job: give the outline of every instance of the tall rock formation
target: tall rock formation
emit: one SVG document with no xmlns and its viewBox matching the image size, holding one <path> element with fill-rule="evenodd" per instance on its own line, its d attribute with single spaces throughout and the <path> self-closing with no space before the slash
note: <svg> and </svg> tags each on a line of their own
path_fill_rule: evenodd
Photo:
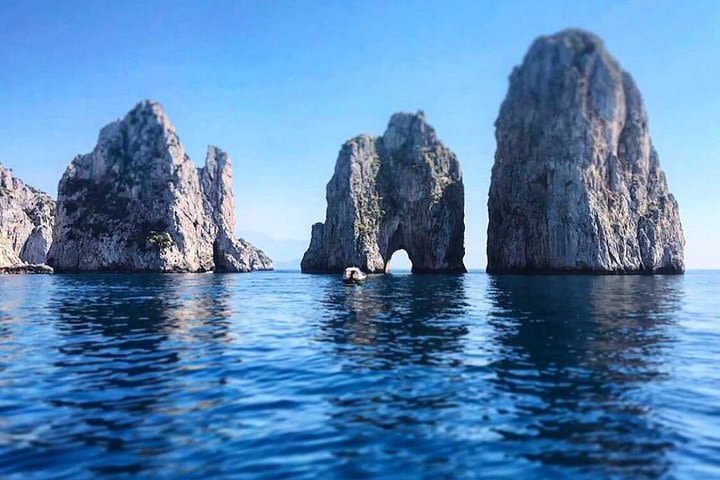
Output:
<svg viewBox="0 0 720 480">
<path fill-rule="evenodd" d="M 384 272 L 393 253 L 400 249 L 406 250 L 414 272 L 464 272 L 464 191 L 460 167 L 455 155 L 439 141 L 433 128 L 427 124 L 423 112 L 417 114 L 397 113 L 392 116 L 383 137 L 358 136 L 346 142 L 341 148 L 332 178 L 327 186 L 326 222 L 313 225 L 310 245 L 302 260 L 302 272 L 338 272 L 353 264 L 368 272 Z"/>
<path fill-rule="evenodd" d="M 58 271 L 150 271 L 162 272 L 245 271 L 273 268 L 271 261 L 253 246 L 232 236 L 234 227 L 231 162 L 229 156 L 216 147 L 209 147 L 205 166 L 197 170 L 186 153 L 173 127 L 159 104 L 151 101 L 142 101 L 122 119 L 109 124 L 101 130 L 97 145 L 91 153 L 75 157 L 59 182 L 57 217 L 47 262 Z"/>
<path fill-rule="evenodd" d="M 200 185 L 207 203 L 205 208 L 211 215 L 211 220 L 217 231 L 213 247 L 213 260 L 216 271 L 236 272 L 258 270 L 273 270 L 273 263 L 265 254 L 243 239 L 234 237 L 235 226 L 234 211 L 234 199 L 232 187 L 232 177 L 231 160 L 228 154 L 216 147 L 210 145 L 208 149 L 205 166 L 199 170 Z"/>
<path fill-rule="evenodd" d="M 551 36 L 541 37 L 534 42 L 520 67 L 516 67 L 510 77 L 510 87 L 496 123 L 497 148 L 489 195 L 488 272 L 610 272 L 679 273 L 684 271 L 684 240 L 676 200 L 668 191 L 665 177 L 649 137 L 647 115 L 639 92 L 631 77 L 608 52 L 599 38 L 588 32 L 569 30 Z"/>
<path fill-rule="evenodd" d="M 51 244 L 55 207 L 55 202 L 46 194 L 27 185 L 19 179 L 13 177 L 12 171 L 0 165 L 0 271 L 28 271 L 44 269 L 31 266 L 45 263 L 48 250 Z"/>
</svg>

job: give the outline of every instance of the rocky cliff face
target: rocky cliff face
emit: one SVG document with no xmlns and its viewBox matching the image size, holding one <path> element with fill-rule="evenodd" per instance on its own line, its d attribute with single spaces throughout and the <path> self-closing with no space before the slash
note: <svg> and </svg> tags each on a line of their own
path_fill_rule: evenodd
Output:
<svg viewBox="0 0 720 480">
<path fill-rule="evenodd" d="M 161 272 L 246 271 L 273 267 L 269 259 L 251 245 L 233 238 L 234 229 L 231 162 L 229 156 L 216 147 L 209 147 L 205 166 L 197 170 L 186 153 L 173 127 L 159 104 L 144 100 L 123 118 L 101 129 L 97 145 L 91 153 L 75 157 L 59 183 L 57 217 L 47 263 L 61 271 L 154 271 Z"/>
<path fill-rule="evenodd" d="M 226 153 L 216 147 L 210 146 L 208 150 L 205 166 L 199 170 L 200 182 L 206 204 L 206 211 L 210 212 L 212 223 L 218 229 L 213 246 L 213 260 L 217 271 L 235 272 L 259 270 L 273 270 L 273 264 L 269 257 L 245 240 L 232 236 L 235 230 L 234 209 L 234 200 L 232 186 L 232 174 L 230 158 Z"/>
<path fill-rule="evenodd" d="M 536 39 L 520 67 L 516 67 L 510 78 L 510 87 L 496 123 L 497 148 L 489 195 L 488 272 L 576 271 L 597 272 L 682 272 L 684 241 L 676 200 L 669 192 L 648 132 L 648 118 L 639 92 L 633 80 L 607 51 L 599 38 L 586 32 L 572 30 Z"/>
<path fill-rule="evenodd" d="M 13 177 L 11 170 L 0 165 L 0 271 L 17 271 L 34 270 L 29 266 L 45 263 L 48 250 L 51 244 L 55 207 L 55 203 L 48 195 L 29 186 L 20 180 Z"/>
<path fill-rule="evenodd" d="M 399 113 L 392 116 L 387 129 L 382 137 L 358 136 L 345 143 L 340 150 L 333 176 L 327 186 L 326 222 L 313 225 L 310 245 L 300 265 L 303 272 L 337 272 L 354 265 L 368 272 L 384 272 L 394 251 L 405 249 L 413 265 L 413 272 L 464 272 L 464 192 L 460 167 L 455 155 L 439 141 L 432 127 L 426 123 L 423 113 L 413 114 Z"/>
</svg>

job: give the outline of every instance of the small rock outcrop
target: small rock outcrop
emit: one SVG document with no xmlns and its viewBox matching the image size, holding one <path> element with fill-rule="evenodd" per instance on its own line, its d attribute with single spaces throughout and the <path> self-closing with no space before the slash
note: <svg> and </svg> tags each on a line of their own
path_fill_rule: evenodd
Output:
<svg viewBox="0 0 720 480">
<path fill-rule="evenodd" d="M 301 262 L 302 272 L 338 272 L 349 266 L 357 266 L 367 272 L 386 272 L 392 253 L 403 248 L 411 259 L 413 272 L 464 272 L 464 190 L 459 162 L 454 154 L 439 141 L 433 128 L 427 124 L 423 112 L 415 114 L 399 113 L 392 116 L 386 131 L 382 137 L 359 136 L 347 141 L 340 150 L 333 176 L 327 186 L 326 222 L 313 225 L 310 245 Z"/>
<path fill-rule="evenodd" d="M 52 231 L 54 219 L 55 203 L 50 196 L 27 185 L 12 175 L 12 171 L 0 165 L 0 272 L 53 271 L 43 265 L 46 261 L 47 255 L 52 239 Z"/>
<path fill-rule="evenodd" d="M 568 30 L 535 40 L 523 62 L 511 73 L 509 90 L 496 122 L 497 149 L 489 194 L 488 261 L 487 271 L 492 273 L 531 272 L 680 273 L 684 270 L 684 239 L 676 201 L 669 191 L 648 131 L 648 119 L 639 91 L 630 75 L 622 69 L 596 35 L 576 30 Z"/>
<path fill-rule="evenodd" d="M 57 216 L 53 234 L 53 243 L 48 255 L 48 263 L 58 271 L 124 271 L 191 272 L 217 271 L 240 272 L 272 268 L 272 262 L 253 246 L 233 236 L 234 223 L 231 161 L 228 155 L 216 147 L 209 147 L 205 167 L 196 169 L 159 103 L 144 100 L 123 118 L 101 129 L 97 145 L 91 153 L 75 157 L 59 182 Z"/>
</svg>

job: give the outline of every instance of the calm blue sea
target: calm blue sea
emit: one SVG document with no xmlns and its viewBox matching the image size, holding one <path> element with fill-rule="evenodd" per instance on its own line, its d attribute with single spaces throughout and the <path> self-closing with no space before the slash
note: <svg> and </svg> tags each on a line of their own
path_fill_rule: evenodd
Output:
<svg viewBox="0 0 720 480">
<path fill-rule="evenodd" d="M 490 276 L 480 273 L 455 276 L 397 274 L 373 277 L 362 287 L 343 287 L 339 277 L 278 272 L 243 275 L 69 275 L 0 277 L 0 477 L 7 478 L 212 478 L 621 478 L 663 477 L 692 479 L 720 477 L 720 272 L 697 271 L 681 276 Z"/>
</svg>

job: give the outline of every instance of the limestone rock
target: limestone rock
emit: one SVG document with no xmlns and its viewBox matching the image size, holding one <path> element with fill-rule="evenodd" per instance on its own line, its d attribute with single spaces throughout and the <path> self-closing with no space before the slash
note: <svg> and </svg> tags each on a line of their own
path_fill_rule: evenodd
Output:
<svg viewBox="0 0 720 480">
<path fill-rule="evenodd" d="M 260 250 L 242 238 L 234 238 L 235 225 L 234 212 L 234 199 L 232 187 L 232 179 L 231 160 L 228 154 L 216 147 L 210 146 L 208 150 L 205 167 L 198 170 L 202 189 L 207 203 L 206 210 L 212 214 L 212 222 L 218 229 L 213 247 L 213 259 L 216 271 L 231 272 L 243 272 L 259 270 L 273 270 L 273 261 Z"/>
<path fill-rule="evenodd" d="M 224 270 L 229 271 L 262 270 L 274 270 L 273 261 L 261 250 L 257 248 L 244 239 L 238 238 L 232 240 L 233 246 L 228 248 L 229 251 L 235 251 L 238 253 L 230 258 L 231 265 L 224 267 Z M 237 262 L 237 267 L 233 262 Z"/>
<path fill-rule="evenodd" d="M 234 228 L 231 161 L 228 155 L 215 147 L 209 147 L 205 167 L 195 168 L 161 106 L 156 102 L 142 101 L 122 119 L 109 124 L 101 130 L 96 147 L 91 153 L 75 157 L 59 183 L 57 218 L 53 234 L 53 243 L 48 256 L 48 263 L 59 271 L 105 271 L 201 272 L 214 270 L 249 271 L 254 267 L 245 259 L 254 253 L 232 238 Z M 216 258 L 229 259 L 216 264 Z"/>
<path fill-rule="evenodd" d="M 607 273 L 638 272 L 684 272 L 684 240 L 676 200 L 668 191 L 665 177 L 649 136 L 647 115 L 639 92 L 631 77 L 608 52 L 599 38 L 588 32 L 570 30 L 536 39 L 521 65 L 515 68 L 510 77 L 510 87 L 496 122 L 497 147 L 489 195 L 488 272 L 558 272 L 573 271 Z"/>
<path fill-rule="evenodd" d="M 464 189 L 460 167 L 455 155 L 441 143 L 432 127 L 427 124 L 423 112 L 415 114 L 399 113 L 392 116 L 386 131 L 382 137 L 359 136 L 347 141 L 340 150 L 333 176 L 327 186 L 326 222 L 313 225 L 310 245 L 300 265 L 303 272 L 338 272 L 349 266 L 357 266 L 367 272 L 384 272 L 394 251 L 404 248 L 413 265 L 412 272 L 464 272 Z"/>
<path fill-rule="evenodd" d="M 18 271 L 32 264 L 44 264 L 51 242 L 55 208 L 55 202 L 46 194 L 27 185 L 19 179 L 13 177 L 12 171 L 0 165 L 0 269 Z"/>
<path fill-rule="evenodd" d="M 21 263 L 20 265 L 0 267 L 0 274 L 50 274 L 54 272 L 52 268 L 47 265 L 43 264 L 33 264 Z"/>
</svg>

